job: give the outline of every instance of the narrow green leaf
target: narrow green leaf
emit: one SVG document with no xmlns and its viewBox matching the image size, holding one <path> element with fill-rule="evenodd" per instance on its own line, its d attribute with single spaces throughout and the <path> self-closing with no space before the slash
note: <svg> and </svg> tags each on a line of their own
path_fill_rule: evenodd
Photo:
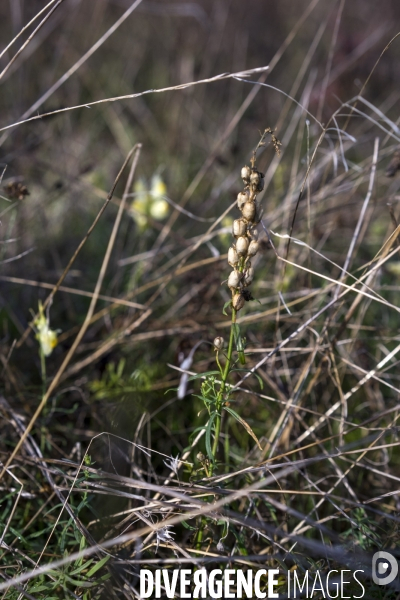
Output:
<svg viewBox="0 0 400 600">
<path fill-rule="evenodd" d="M 238 413 L 229 407 L 224 406 L 224 410 L 230 414 L 245 428 L 247 432 L 254 440 L 258 446 L 259 449 L 262 450 L 262 448 L 259 441 L 249 424 L 242 418 L 238 415 Z"/>
<path fill-rule="evenodd" d="M 210 460 L 213 460 L 211 441 L 211 436 L 213 424 L 217 415 L 216 411 L 210 415 L 210 418 L 206 426 L 205 441 L 206 449 L 208 456 Z"/>
<path fill-rule="evenodd" d="M 93 563 L 94 559 L 91 559 L 86 562 L 82 564 L 72 571 L 70 573 L 71 576 L 74 576 L 86 569 Z"/>
<path fill-rule="evenodd" d="M 230 299 L 229 301 L 225 302 L 224 306 L 223 307 L 223 311 L 222 311 L 225 316 L 229 316 L 228 315 L 226 311 L 226 310 L 232 303 Z"/>
<path fill-rule="evenodd" d="M 107 561 L 111 558 L 110 555 L 106 555 L 97 563 L 93 566 L 87 574 L 87 577 L 91 577 L 92 576 L 101 568 L 105 565 Z"/>
</svg>

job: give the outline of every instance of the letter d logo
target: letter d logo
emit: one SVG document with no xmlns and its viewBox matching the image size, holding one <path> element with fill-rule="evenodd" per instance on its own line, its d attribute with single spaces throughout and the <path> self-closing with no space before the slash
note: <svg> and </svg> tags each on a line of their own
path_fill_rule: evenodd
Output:
<svg viewBox="0 0 400 600">
<path fill-rule="evenodd" d="M 382 585 L 386 585 L 392 583 L 395 579 L 397 577 L 399 568 L 397 560 L 391 553 L 380 551 L 373 555 L 372 564 L 372 578 L 375 584 Z"/>
</svg>

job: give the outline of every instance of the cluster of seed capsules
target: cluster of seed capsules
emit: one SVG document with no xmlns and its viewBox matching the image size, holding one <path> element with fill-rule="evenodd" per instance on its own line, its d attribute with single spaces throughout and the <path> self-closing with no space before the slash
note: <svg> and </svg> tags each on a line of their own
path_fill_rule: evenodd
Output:
<svg viewBox="0 0 400 600">
<path fill-rule="evenodd" d="M 257 195 L 264 187 L 264 175 L 254 167 L 244 166 L 241 171 L 241 176 L 245 185 L 244 190 L 238 194 L 237 205 L 242 214 L 241 218 L 234 220 L 233 225 L 233 235 L 236 241 L 228 250 L 228 263 L 233 269 L 228 278 L 228 286 L 232 292 L 232 308 L 238 312 L 243 307 L 245 302 L 253 299 L 251 293 L 248 288 L 253 281 L 254 269 L 251 264 L 251 259 L 256 256 L 259 249 L 257 226 L 262 216 L 262 211 L 256 199 Z"/>
</svg>

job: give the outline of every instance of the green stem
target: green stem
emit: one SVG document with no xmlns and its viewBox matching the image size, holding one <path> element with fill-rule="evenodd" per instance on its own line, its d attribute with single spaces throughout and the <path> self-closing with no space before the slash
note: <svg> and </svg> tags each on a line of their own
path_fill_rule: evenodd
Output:
<svg viewBox="0 0 400 600">
<path fill-rule="evenodd" d="M 40 350 L 41 369 L 42 385 L 42 392 L 43 396 L 45 395 L 46 391 L 46 367 L 45 356 L 43 351 L 41 347 Z"/>
<path fill-rule="evenodd" d="M 206 524 L 206 519 L 202 516 L 199 528 L 196 536 L 196 540 L 195 544 L 196 550 L 201 550 L 204 535 L 204 531 Z"/>
<path fill-rule="evenodd" d="M 209 471 L 206 475 L 211 477 L 213 474 L 221 429 L 221 411 L 226 384 L 230 371 L 234 341 L 234 330 L 233 326 L 236 322 L 236 318 L 237 314 L 236 310 L 232 309 L 232 319 L 230 335 L 225 367 L 223 371 L 217 358 L 217 362 L 222 375 L 221 385 L 217 396 L 216 405 L 217 416 L 215 422 L 215 432 L 214 441 L 212 449 L 212 455 L 213 459 L 210 464 Z M 197 550 L 200 550 L 203 542 L 204 532 L 207 520 L 203 516 L 196 537 L 195 546 Z"/>
<path fill-rule="evenodd" d="M 215 430 L 214 441 L 212 449 L 213 462 L 210 466 L 212 476 L 213 471 L 218 448 L 219 440 L 221 429 L 221 411 L 226 384 L 230 371 L 234 341 L 234 325 L 236 322 L 237 311 L 232 308 L 232 319 L 229 343 L 226 358 L 226 362 L 224 370 L 222 374 L 222 380 L 216 402 L 216 408 L 217 414 L 215 422 Z"/>
</svg>

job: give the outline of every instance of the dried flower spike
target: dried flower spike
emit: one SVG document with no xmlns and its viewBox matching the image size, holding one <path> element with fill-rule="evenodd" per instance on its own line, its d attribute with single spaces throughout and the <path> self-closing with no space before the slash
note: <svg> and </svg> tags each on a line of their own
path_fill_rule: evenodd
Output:
<svg viewBox="0 0 400 600">
<path fill-rule="evenodd" d="M 273 145 L 276 152 L 280 153 L 279 147 L 281 144 L 271 128 L 266 128 L 260 140 L 252 155 L 250 162 L 251 166 L 244 166 L 241 170 L 241 176 L 244 183 L 244 190 L 237 195 L 237 205 L 242 214 L 242 218 L 236 219 L 233 223 L 232 233 L 236 240 L 235 245 L 230 247 L 228 253 L 228 263 L 234 270 L 229 274 L 228 285 L 232 293 L 232 308 L 237 311 L 244 307 L 245 302 L 253 299 L 251 292 L 247 288 L 252 283 L 254 276 L 254 270 L 249 260 L 258 254 L 259 249 L 258 234 L 255 228 L 262 218 L 263 211 L 257 201 L 257 194 L 264 189 L 264 175 L 256 167 L 256 155 L 259 148 L 265 145 L 264 140 L 267 134 L 271 135 Z"/>
</svg>

